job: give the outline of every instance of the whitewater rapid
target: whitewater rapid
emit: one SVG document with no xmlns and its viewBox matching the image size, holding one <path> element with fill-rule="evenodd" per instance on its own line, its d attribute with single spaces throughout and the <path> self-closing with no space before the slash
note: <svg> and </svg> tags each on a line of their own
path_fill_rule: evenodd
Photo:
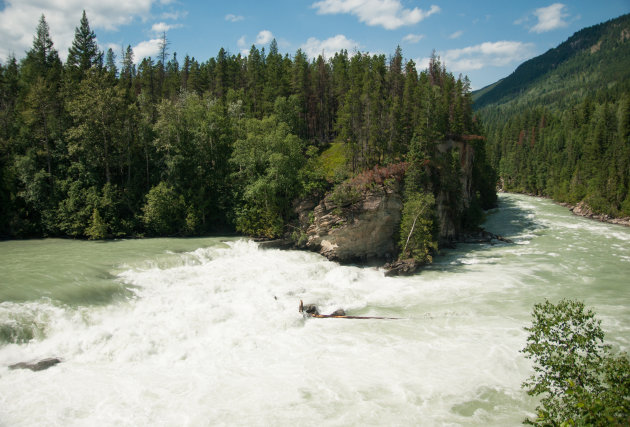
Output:
<svg viewBox="0 0 630 427">
<path fill-rule="evenodd" d="M 8 338 L 0 344 L 0 425 L 191 425 L 518 425 L 537 405 L 519 387 L 532 368 L 519 352 L 524 344 L 532 306 L 546 297 L 555 300 L 563 297 L 580 298 L 596 310 L 615 349 L 629 350 L 630 298 L 626 280 L 630 271 L 630 230 L 573 217 L 548 201 L 506 194 L 501 200 L 501 208 L 489 215 L 487 229 L 515 240 L 515 245 L 464 245 L 437 258 L 436 263 L 421 274 L 406 278 L 386 278 L 381 268 L 341 266 L 310 252 L 262 250 L 255 243 L 243 239 L 157 240 L 152 252 L 129 259 L 123 246 L 146 244 L 121 242 L 94 277 L 113 297 L 76 301 L 65 294 L 83 292 L 91 284 L 89 273 L 82 272 L 76 280 L 65 272 L 51 277 L 66 284 L 45 292 L 38 290 L 0 303 L 0 325 Z M 304 319 L 298 311 L 299 300 L 317 304 L 323 314 L 341 308 L 354 315 L 400 317 L 395 320 Z M 45 371 L 8 370 L 9 364 L 58 356 L 63 362 Z M 94 246 L 95 250 L 110 251 L 109 246 Z"/>
</svg>

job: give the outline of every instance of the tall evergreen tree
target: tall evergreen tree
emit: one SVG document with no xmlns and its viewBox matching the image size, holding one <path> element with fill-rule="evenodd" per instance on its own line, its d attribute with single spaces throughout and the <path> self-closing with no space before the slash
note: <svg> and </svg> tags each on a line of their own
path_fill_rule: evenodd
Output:
<svg viewBox="0 0 630 427">
<path fill-rule="evenodd" d="M 27 52 L 26 57 L 23 61 L 21 73 L 23 79 L 28 83 L 39 77 L 45 78 L 49 80 L 58 80 L 61 72 L 61 62 L 59 58 L 58 53 L 50 36 L 49 28 L 44 15 L 41 15 L 33 42 L 32 48 Z"/>
<path fill-rule="evenodd" d="M 98 67 L 102 66 L 102 53 L 99 52 L 95 34 L 90 28 L 87 16 L 85 10 L 83 11 L 79 26 L 75 28 L 75 36 L 72 45 L 69 49 L 66 65 L 72 74 L 80 78 L 83 73 L 93 67 Z"/>
<path fill-rule="evenodd" d="M 116 61 L 116 57 L 111 47 L 107 50 L 105 62 L 105 69 L 113 78 L 117 77 L 118 73 L 118 70 L 115 61 Z"/>
</svg>

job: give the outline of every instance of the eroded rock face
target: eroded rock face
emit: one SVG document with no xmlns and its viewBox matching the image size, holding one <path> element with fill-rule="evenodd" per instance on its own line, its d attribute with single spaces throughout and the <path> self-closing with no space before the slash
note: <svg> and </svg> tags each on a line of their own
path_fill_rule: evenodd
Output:
<svg viewBox="0 0 630 427">
<path fill-rule="evenodd" d="M 396 247 L 393 237 L 398 228 L 401 219 L 402 201 L 399 191 L 399 185 L 391 187 L 379 186 L 363 192 L 362 196 L 358 201 L 347 206 L 337 206 L 329 195 L 312 210 L 312 222 L 306 230 L 307 240 L 306 247 L 318 252 L 332 260 L 343 262 L 362 261 L 373 259 L 390 259 L 396 255 Z"/>
</svg>

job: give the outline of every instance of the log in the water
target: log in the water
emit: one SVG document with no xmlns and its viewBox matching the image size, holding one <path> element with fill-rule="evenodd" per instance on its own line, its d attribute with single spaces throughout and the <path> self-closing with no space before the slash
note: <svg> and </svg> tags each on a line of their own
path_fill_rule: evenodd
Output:
<svg viewBox="0 0 630 427">
<path fill-rule="evenodd" d="M 395 320 L 399 320 L 403 318 L 391 317 L 369 316 L 361 316 L 339 315 L 324 315 L 318 314 L 320 315 L 307 315 L 308 317 L 319 318 L 332 318 L 355 319 L 376 319 Z"/>
<path fill-rule="evenodd" d="M 341 310 L 338 310 L 331 314 L 327 315 L 320 314 L 316 306 L 312 304 L 304 305 L 302 300 L 300 300 L 299 312 L 303 314 L 304 317 L 323 318 L 332 318 L 355 319 L 374 319 L 395 320 L 399 320 L 402 318 L 392 317 L 368 316 L 350 316 L 345 314 L 345 311 Z"/>
</svg>

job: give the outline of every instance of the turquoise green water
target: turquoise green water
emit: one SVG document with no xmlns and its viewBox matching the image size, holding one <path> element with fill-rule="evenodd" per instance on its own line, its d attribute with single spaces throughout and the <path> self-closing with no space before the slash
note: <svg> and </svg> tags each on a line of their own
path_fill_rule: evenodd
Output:
<svg viewBox="0 0 630 427">
<path fill-rule="evenodd" d="M 596 310 L 614 350 L 630 351 L 630 229 L 576 217 L 547 200 L 515 195 L 500 195 L 500 207 L 488 215 L 486 229 L 514 240 L 514 244 L 462 245 L 441 255 L 423 273 L 407 278 L 386 278 L 382 269 L 341 266 L 310 252 L 262 250 L 254 243 L 239 239 L 157 239 L 99 242 L 44 240 L 0 242 L 0 425 L 463 425 L 496 426 L 519 425 L 537 404 L 519 387 L 532 368 L 521 354 L 533 304 L 549 299 L 555 301 L 565 297 L 579 299 Z M 318 304 L 323 313 L 343 308 L 351 314 L 402 317 L 394 321 L 327 319 L 303 319 L 297 310 L 299 301 Z M 7 369 L 10 364 L 58 356 L 64 362 L 43 372 Z"/>
<path fill-rule="evenodd" d="M 117 274 L 131 267 L 156 266 L 164 268 L 187 261 L 179 256 L 198 248 L 219 245 L 230 238 L 196 238 L 194 239 L 145 239 L 98 242 L 60 239 L 49 239 L 0 242 L 0 302 L 8 301 L 17 302 L 36 301 L 43 298 L 48 298 L 57 302 L 75 306 L 79 305 L 108 304 L 120 299 L 130 297 L 129 286 L 116 279 Z"/>
</svg>

